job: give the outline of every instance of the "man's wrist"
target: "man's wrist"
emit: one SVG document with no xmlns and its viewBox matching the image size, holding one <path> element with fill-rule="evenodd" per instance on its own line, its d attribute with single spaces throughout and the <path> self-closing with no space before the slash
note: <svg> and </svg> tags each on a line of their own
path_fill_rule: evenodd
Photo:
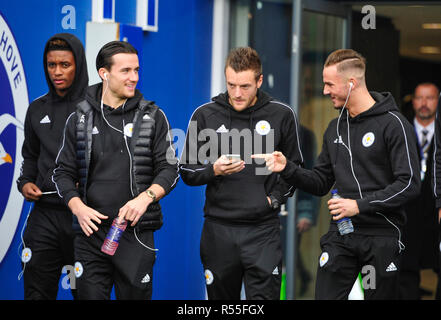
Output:
<svg viewBox="0 0 441 320">
<path fill-rule="evenodd" d="M 273 210 L 279 209 L 280 207 L 280 202 L 274 195 L 270 194 L 269 197 L 271 203 L 270 204 Z"/>
<path fill-rule="evenodd" d="M 81 212 L 81 208 L 85 205 L 84 204 L 79 197 L 72 197 L 68 202 L 68 206 L 72 213 L 72 214 L 77 215 L 80 210 Z"/>
</svg>

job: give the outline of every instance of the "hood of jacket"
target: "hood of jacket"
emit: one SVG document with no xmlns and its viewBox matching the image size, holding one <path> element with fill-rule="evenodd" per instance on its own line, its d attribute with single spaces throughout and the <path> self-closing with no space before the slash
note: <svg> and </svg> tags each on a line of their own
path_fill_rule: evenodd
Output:
<svg viewBox="0 0 441 320">
<path fill-rule="evenodd" d="M 213 97 L 212 100 L 224 106 L 239 117 L 246 117 L 251 114 L 258 110 L 264 106 L 272 100 L 272 97 L 270 96 L 265 92 L 261 90 L 257 90 L 257 100 L 255 104 L 241 111 L 236 111 L 229 101 L 229 97 L 228 92 L 226 92 L 222 93 L 217 96 Z"/>
<path fill-rule="evenodd" d="M 228 92 L 221 93 L 217 96 L 213 97 L 211 100 L 225 107 L 226 111 L 227 109 L 229 119 L 228 128 L 230 128 L 232 119 L 233 118 L 245 120 L 249 120 L 249 128 L 253 130 L 253 118 L 255 113 L 269 103 L 273 99 L 268 94 L 261 90 L 257 90 L 257 100 L 255 104 L 241 111 L 235 110 L 231 103 L 230 105 Z"/>
<path fill-rule="evenodd" d="M 84 97 L 89 81 L 87 70 L 87 64 L 83 45 L 79 39 L 72 34 L 66 33 L 59 33 L 51 37 L 46 43 L 43 56 L 43 66 L 47 83 L 49 88 L 49 96 L 54 99 L 61 99 L 69 101 L 74 101 L 83 97 Z M 66 41 L 70 47 L 73 53 L 76 67 L 75 74 L 75 78 L 72 85 L 64 97 L 60 97 L 56 92 L 55 88 L 49 76 L 47 68 L 47 57 L 49 42 L 56 39 L 60 39 Z"/>
</svg>

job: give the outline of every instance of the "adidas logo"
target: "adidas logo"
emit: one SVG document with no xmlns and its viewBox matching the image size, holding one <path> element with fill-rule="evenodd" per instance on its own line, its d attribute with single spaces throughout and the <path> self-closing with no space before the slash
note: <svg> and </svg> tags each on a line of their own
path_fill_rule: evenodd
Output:
<svg viewBox="0 0 441 320">
<path fill-rule="evenodd" d="M 276 266 L 272 273 L 274 275 L 279 275 L 278 267 Z"/>
<path fill-rule="evenodd" d="M 92 134 L 98 134 L 99 132 L 96 126 L 94 126 L 92 130 Z"/>
<path fill-rule="evenodd" d="M 149 274 L 146 274 L 142 280 L 141 279 L 141 283 L 146 283 L 150 282 L 150 278 Z"/>
<path fill-rule="evenodd" d="M 143 117 L 143 120 L 147 120 L 152 118 L 147 114 L 146 113 Z"/>
<path fill-rule="evenodd" d="M 386 268 L 386 272 L 398 271 L 397 270 L 397 268 L 393 262 L 391 262 L 389 266 Z"/>
<path fill-rule="evenodd" d="M 226 133 L 230 131 L 225 127 L 225 126 L 223 123 L 216 131 L 218 133 Z"/>
<path fill-rule="evenodd" d="M 47 114 L 45 117 L 41 119 L 40 123 L 43 124 L 47 123 L 51 123 L 51 121 L 48 116 Z"/>
</svg>

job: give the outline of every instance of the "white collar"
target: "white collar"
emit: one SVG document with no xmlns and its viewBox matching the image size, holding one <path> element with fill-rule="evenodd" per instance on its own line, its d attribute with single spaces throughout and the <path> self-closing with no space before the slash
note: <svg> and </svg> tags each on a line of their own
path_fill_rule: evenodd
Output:
<svg viewBox="0 0 441 320">
<path fill-rule="evenodd" d="M 428 130 L 428 131 L 430 135 L 433 134 L 434 130 L 435 121 L 432 121 L 429 125 L 425 127 L 420 124 L 416 119 L 415 117 L 414 120 L 414 125 L 417 130 L 418 133 L 425 129 Z"/>
</svg>

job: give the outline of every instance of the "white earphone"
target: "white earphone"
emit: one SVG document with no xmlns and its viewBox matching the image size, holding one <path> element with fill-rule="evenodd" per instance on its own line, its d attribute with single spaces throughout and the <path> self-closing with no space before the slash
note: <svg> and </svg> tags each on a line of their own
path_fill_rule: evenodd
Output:
<svg viewBox="0 0 441 320">
<path fill-rule="evenodd" d="M 104 79 L 107 80 L 107 73 L 104 73 Z"/>
<path fill-rule="evenodd" d="M 353 84 L 352 80 L 351 82 L 349 82 L 350 87 L 352 90 Z"/>
</svg>

